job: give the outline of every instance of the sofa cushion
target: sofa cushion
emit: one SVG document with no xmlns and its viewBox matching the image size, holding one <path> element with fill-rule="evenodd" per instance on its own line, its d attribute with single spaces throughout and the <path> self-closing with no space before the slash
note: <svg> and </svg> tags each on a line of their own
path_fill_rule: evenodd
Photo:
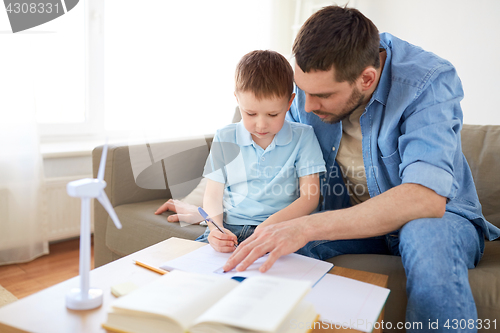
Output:
<svg viewBox="0 0 500 333">
<path fill-rule="evenodd" d="M 115 207 L 115 211 L 119 218 L 123 226 L 122 230 L 117 230 L 110 218 L 108 218 L 106 236 L 106 246 L 115 253 L 121 256 L 125 256 L 167 239 L 171 237 L 175 237 L 194 240 L 205 231 L 205 227 L 197 225 L 189 225 L 182 228 L 179 223 L 171 223 L 167 221 L 167 216 L 173 213 L 167 212 L 161 215 L 155 215 L 154 213 L 165 201 L 165 199 L 164 199 L 122 205 Z"/>
<path fill-rule="evenodd" d="M 203 207 L 203 199 L 206 187 L 207 182 L 207 178 L 202 178 L 201 180 L 194 190 L 185 197 L 179 200 L 199 207 Z"/>
<path fill-rule="evenodd" d="M 476 304 L 479 318 L 483 319 L 497 320 L 497 326 L 500 321 L 500 242 L 498 239 L 497 241 L 485 242 L 485 252 L 479 264 L 475 269 L 469 270 L 469 279 Z"/>
<path fill-rule="evenodd" d="M 464 125 L 461 133 L 462 141 L 462 149 L 470 167 L 474 180 L 484 216 L 488 221 L 500 228 L 500 173 L 498 169 L 500 165 L 500 126 Z"/>
</svg>

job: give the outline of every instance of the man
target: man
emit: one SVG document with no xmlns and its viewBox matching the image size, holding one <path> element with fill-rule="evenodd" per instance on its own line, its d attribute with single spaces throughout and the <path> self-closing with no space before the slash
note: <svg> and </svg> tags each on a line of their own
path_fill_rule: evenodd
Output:
<svg viewBox="0 0 500 333">
<path fill-rule="evenodd" d="M 296 251 L 322 259 L 349 253 L 391 254 L 400 256 L 407 275 L 407 322 L 424 322 L 439 320 L 439 332 L 447 320 L 477 320 L 477 312 L 468 281 L 468 270 L 478 264 L 484 248 L 484 237 L 492 240 L 500 236 L 500 230 L 484 220 L 469 167 L 461 151 L 460 131 L 462 124 L 460 101 L 463 96 L 462 86 L 454 68 L 449 62 L 389 34 L 379 34 L 372 22 L 355 9 L 329 6 L 313 14 L 303 26 L 294 43 L 296 98 L 290 110 L 290 119 L 312 125 L 319 140 L 328 171 L 321 180 L 323 200 L 321 212 L 263 228 L 241 244 L 223 268 L 244 270 L 259 257 L 269 252 L 269 258 L 260 268 L 264 273 L 279 257 Z"/>
</svg>

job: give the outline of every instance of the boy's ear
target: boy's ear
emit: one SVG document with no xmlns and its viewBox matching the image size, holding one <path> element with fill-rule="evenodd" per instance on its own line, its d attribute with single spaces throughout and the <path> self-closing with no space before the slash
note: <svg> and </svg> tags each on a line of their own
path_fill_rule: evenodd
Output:
<svg viewBox="0 0 500 333">
<path fill-rule="evenodd" d="M 238 104 L 239 104 L 238 97 L 235 91 L 234 94 L 234 95 L 236 99 Z"/>
<path fill-rule="evenodd" d="M 295 97 L 295 93 L 292 93 L 291 98 L 290 98 L 288 106 L 287 111 L 289 110 L 293 101 Z"/>
</svg>

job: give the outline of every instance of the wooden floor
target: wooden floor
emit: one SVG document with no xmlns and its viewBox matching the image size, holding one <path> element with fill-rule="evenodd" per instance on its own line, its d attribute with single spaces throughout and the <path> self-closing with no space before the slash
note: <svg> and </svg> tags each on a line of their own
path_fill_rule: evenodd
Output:
<svg viewBox="0 0 500 333">
<path fill-rule="evenodd" d="M 22 298 L 61 282 L 76 276 L 79 274 L 79 238 L 48 245 L 51 253 L 38 258 L 28 263 L 0 266 L 0 284 L 18 298 Z M 94 269 L 94 254 L 92 245 L 91 266 Z"/>
</svg>

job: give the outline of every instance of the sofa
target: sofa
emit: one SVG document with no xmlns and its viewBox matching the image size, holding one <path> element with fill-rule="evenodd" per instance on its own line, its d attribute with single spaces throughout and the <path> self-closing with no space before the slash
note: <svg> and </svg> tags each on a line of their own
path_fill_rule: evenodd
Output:
<svg viewBox="0 0 500 333">
<path fill-rule="evenodd" d="M 197 187 L 210 146 L 212 135 L 200 137 L 151 143 L 140 143 L 129 145 L 109 145 L 105 175 L 105 180 L 108 184 L 105 190 L 124 228 L 118 231 L 100 204 L 94 204 L 94 260 L 97 267 L 169 238 L 176 237 L 195 240 L 206 228 L 198 225 L 182 226 L 178 223 L 167 223 L 168 212 L 161 215 L 154 214 L 157 208 L 169 198 L 181 198 Z M 462 147 L 473 174 L 484 215 L 488 221 L 500 227 L 500 126 L 463 125 L 462 134 Z M 486 325 L 478 332 L 487 332 L 500 331 L 500 240 L 490 242 L 486 241 L 484 254 L 480 263 L 475 269 L 469 270 L 469 279 L 478 310 L 478 316 L 485 325 L 488 319 L 491 323 L 489 329 L 485 329 Z M 328 260 L 339 266 L 388 275 L 388 287 L 391 291 L 386 305 L 384 321 L 394 324 L 405 321 L 406 297 L 405 287 L 406 281 L 405 273 L 399 257 L 384 255 L 343 255 Z M 93 150 L 93 172 L 96 177 L 102 151 L 102 146 Z M 388 331 L 395 332 L 404 330 L 393 329 Z"/>
</svg>

